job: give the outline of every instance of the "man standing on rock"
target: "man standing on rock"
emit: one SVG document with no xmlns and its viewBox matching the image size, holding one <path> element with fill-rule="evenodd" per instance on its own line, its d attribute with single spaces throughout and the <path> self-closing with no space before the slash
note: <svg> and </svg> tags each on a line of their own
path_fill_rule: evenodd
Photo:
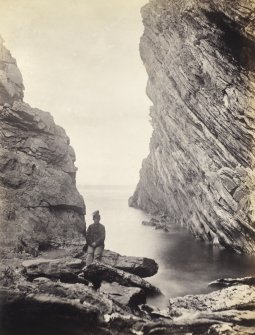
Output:
<svg viewBox="0 0 255 335">
<path fill-rule="evenodd" d="M 86 233 L 86 239 L 88 246 L 86 264 L 87 265 L 91 264 L 94 260 L 99 260 L 101 259 L 104 248 L 105 234 L 105 227 L 100 222 L 101 217 L 100 216 L 98 209 L 97 211 L 93 212 L 92 215 L 94 223 L 89 226 Z"/>
</svg>

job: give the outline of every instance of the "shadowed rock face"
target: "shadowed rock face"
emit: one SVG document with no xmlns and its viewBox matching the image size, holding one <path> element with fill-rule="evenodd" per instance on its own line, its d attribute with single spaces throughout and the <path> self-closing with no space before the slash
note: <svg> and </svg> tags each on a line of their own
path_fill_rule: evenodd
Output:
<svg viewBox="0 0 255 335">
<path fill-rule="evenodd" d="M 23 251 L 36 254 L 38 250 L 66 243 L 74 239 L 82 239 L 85 228 L 84 216 L 85 212 L 85 207 L 83 199 L 76 189 L 75 181 L 76 169 L 74 165 L 75 155 L 65 131 L 54 123 L 52 116 L 48 113 L 32 107 L 22 101 L 23 95 L 23 88 L 22 77 L 13 58 L 0 39 L 0 204 L 0 240 L 1 250 Z"/>
<path fill-rule="evenodd" d="M 167 212 L 173 221 L 188 227 L 195 236 L 209 243 L 219 244 L 239 252 L 255 253 L 255 218 L 254 214 L 255 188 L 254 168 L 255 104 L 254 88 L 255 82 L 255 38 L 254 27 L 255 3 L 250 0 L 234 1 L 162 0 L 152 1 L 142 9 L 142 13 L 145 30 L 140 42 L 140 53 L 149 76 L 147 93 L 153 103 L 150 114 L 152 120 L 153 132 L 150 144 L 150 154 L 143 162 L 138 185 L 134 194 L 129 201 L 130 206 L 138 207 L 150 213 Z"/>
</svg>

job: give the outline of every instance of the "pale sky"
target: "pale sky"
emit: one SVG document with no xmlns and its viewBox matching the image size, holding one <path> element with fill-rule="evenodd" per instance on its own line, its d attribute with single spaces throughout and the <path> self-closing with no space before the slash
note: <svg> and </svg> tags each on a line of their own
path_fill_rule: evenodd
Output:
<svg viewBox="0 0 255 335">
<path fill-rule="evenodd" d="M 142 160 L 149 153 L 149 141 L 152 131 L 149 121 L 149 107 L 151 103 L 145 93 L 147 75 L 139 54 L 139 40 L 143 30 L 140 8 L 148 1 L 144 0 L 4 0 L 0 0 L 1 17 L 0 24 L 0 33 L 5 41 L 5 45 L 16 59 L 22 74 L 25 87 L 25 99 L 30 105 L 50 112 L 58 124 L 64 127 L 76 152 L 77 159 L 76 164 L 78 168 L 77 179 L 78 184 L 113 184 L 136 185 Z"/>
</svg>

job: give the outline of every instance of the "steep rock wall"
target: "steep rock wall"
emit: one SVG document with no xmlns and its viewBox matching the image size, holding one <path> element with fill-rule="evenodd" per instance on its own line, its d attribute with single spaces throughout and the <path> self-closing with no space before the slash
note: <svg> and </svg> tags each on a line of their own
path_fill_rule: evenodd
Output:
<svg viewBox="0 0 255 335">
<path fill-rule="evenodd" d="M 1 38 L 0 43 L 0 248 L 6 255 L 10 251 L 24 251 L 36 254 L 37 250 L 72 242 L 75 239 L 82 239 L 85 228 L 84 216 L 85 212 L 85 207 L 83 199 L 76 189 L 75 181 L 76 169 L 74 165 L 75 155 L 73 150 L 69 143 L 69 139 L 62 128 L 56 125 L 51 115 L 38 109 L 34 108 L 23 102 L 23 86 L 22 77 L 14 59 L 4 45 Z"/>
<path fill-rule="evenodd" d="M 152 213 L 167 212 L 171 220 L 188 227 L 194 235 L 210 243 L 219 244 L 240 252 L 255 253 L 255 185 L 254 172 L 255 100 L 255 2 L 248 0 L 235 1 L 223 0 L 151 0 L 142 10 L 143 21 L 145 28 L 140 45 L 141 56 L 149 76 L 147 93 L 153 104 L 150 111 L 153 133 L 150 144 L 150 154 L 143 162 L 138 185 L 134 194 L 130 199 L 129 204 Z"/>
</svg>

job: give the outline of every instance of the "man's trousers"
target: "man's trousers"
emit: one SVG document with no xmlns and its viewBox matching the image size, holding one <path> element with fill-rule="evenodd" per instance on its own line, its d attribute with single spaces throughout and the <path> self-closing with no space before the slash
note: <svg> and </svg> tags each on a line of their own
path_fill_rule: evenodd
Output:
<svg viewBox="0 0 255 335">
<path fill-rule="evenodd" d="M 92 264 L 93 260 L 100 260 L 102 256 L 104 248 L 103 246 L 98 246 L 94 248 L 95 247 L 89 246 L 88 246 L 86 262 L 86 265 Z"/>
</svg>

